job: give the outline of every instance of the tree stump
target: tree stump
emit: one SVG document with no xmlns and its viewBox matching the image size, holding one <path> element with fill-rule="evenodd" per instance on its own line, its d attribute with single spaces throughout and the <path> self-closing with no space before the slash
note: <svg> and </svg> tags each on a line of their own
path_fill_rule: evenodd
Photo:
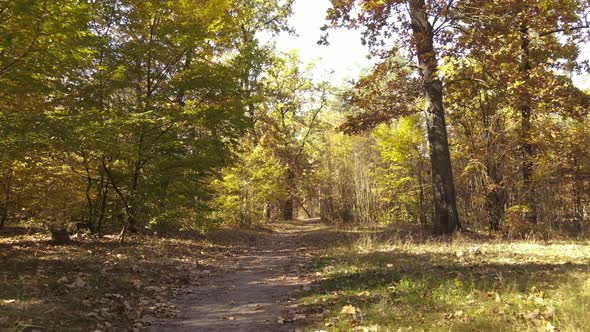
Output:
<svg viewBox="0 0 590 332">
<path fill-rule="evenodd" d="M 58 245 L 62 245 L 67 244 L 71 242 L 70 236 L 67 230 L 63 229 L 60 229 L 56 230 L 51 230 L 52 240 L 50 241 L 54 244 Z"/>
</svg>

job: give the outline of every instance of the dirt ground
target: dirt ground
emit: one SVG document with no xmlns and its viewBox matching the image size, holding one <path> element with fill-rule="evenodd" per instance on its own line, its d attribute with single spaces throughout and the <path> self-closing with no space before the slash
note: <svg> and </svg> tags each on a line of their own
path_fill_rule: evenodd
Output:
<svg viewBox="0 0 590 332">
<path fill-rule="evenodd" d="M 261 237 L 258 241 L 229 264 L 236 264 L 223 274 L 204 278 L 201 284 L 187 290 L 188 294 L 177 299 L 174 304 L 181 311 L 175 319 L 155 321 L 147 330 L 155 332 L 160 331 L 294 331 L 301 330 L 310 319 L 309 313 L 295 305 L 296 293 L 309 288 L 313 278 L 305 273 L 314 251 L 313 241 L 306 241 L 306 236 L 322 227 L 315 220 L 308 220 L 282 225 L 274 232 Z"/>
<path fill-rule="evenodd" d="M 45 331 L 294 331 L 310 325 L 318 315 L 309 308 L 296 308 L 295 303 L 300 291 L 306 291 L 316 278 L 309 274 L 312 259 L 320 249 L 340 240 L 340 234 L 315 220 L 307 220 L 273 225 L 258 229 L 218 229 L 204 236 L 188 234 L 184 236 L 165 238 L 145 236 L 133 236 L 124 244 L 117 243 L 116 237 L 106 236 L 100 238 L 82 237 L 65 246 L 52 245 L 47 234 L 19 228 L 9 228 L 0 232 L 0 331 L 19 331 L 29 329 Z"/>
</svg>

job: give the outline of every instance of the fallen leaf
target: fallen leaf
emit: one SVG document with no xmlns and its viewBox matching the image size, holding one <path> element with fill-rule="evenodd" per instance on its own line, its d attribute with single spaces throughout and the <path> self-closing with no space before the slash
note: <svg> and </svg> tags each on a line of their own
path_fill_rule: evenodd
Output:
<svg viewBox="0 0 590 332">
<path fill-rule="evenodd" d="M 482 253 L 480 247 L 473 247 L 469 249 L 470 254 L 473 255 L 480 255 Z"/>
<path fill-rule="evenodd" d="M 341 310 L 341 314 L 348 314 L 352 315 L 356 314 L 357 310 L 354 306 L 350 305 L 346 305 L 348 306 L 344 306 Z"/>
<path fill-rule="evenodd" d="M 136 279 L 132 281 L 133 286 L 137 289 L 141 289 L 142 285 L 143 285 L 141 281 L 137 279 Z"/>
<path fill-rule="evenodd" d="M 551 306 L 550 306 L 548 307 L 547 307 L 544 313 L 543 313 L 546 318 L 552 318 L 555 314 L 555 308 Z"/>
<path fill-rule="evenodd" d="M 77 277 L 75 281 L 72 283 L 66 286 L 67 287 L 71 289 L 77 288 L 81 288 L 85 286 L 86 284 L 86 282 L 79 277 Z"/>
</svg>

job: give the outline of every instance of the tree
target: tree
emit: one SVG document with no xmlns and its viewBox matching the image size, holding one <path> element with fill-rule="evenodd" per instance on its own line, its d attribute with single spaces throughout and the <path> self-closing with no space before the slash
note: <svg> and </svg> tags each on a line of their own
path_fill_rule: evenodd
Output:
<svg viewBox="0 0 590 332">
<path fill-rule="evenodd" d="M 93 55 L 90 49 L 92 37 L 87 28 L 88 19 L 88 5 L 75 1 L 66 0 L 48 1 L 4 1 L 0 3 L 0 87 L 0 186 L 2 190 L 2 198 L 0 202 L 0 229 L 11 218 L 21 218 L 31 212 L 23 206 L 25 198 L 31 199 L 40 194 L 28 186 L 39 180 L 34 172 L 40 168 L 35 166 L 48 163 L 48 151 L 52 139 L 45 135 L 53 124 L 48 115 L 60 108 L 60 100 L 67 92 L 67 82 L 77 76 L 76 69 L 89 61 Z"/>
<path fill-rule="evenodd" d="M 422 226 L 426 226 L 428 221 L 427 214 L 429 209 L 426 203 L 426 197 L 430 188 L 424 182 L 424 178 L 428 176 L 427 167 L 427 149 L 424 130 L 419 113 L 412 116 L 403 117 L 391 124 L 381 124 L 374 129 L 372 134 L 376 139 L 376 148 L 380 155 L 380 161 L 376 177 L 379 185 L 385 194 L 381 194 L 385 204 L 391 207 L 395 206 L 392 215 L 397 220 L 412 219 Z"/>
<path fill-rule="evenodd" d="M 230 146 L 236 143 L 244 127 L 243 109 L 237 71 L 216 59 L 232 49 L 229 35 L 219 33 L 224 32 L 221 21 L 229 8 L 226 1 L 212 0 L 197 6 L 190 2 L 156 2 L 112 1 L 97 22 L 102 22 L 95 31 L 108 31 L 96 60 L 96 67 L 86 84 L 97 85 L 100 103 L 92 104 L 95 97 L 91 92 L 85 95 L 84 106 L 90 106 L 95 112 L 84 119 L 91 130 L 78 138 L 90 145 L 96 160 L 126 213 L 122 236 L 127 230 L 136 231 L 139 221 L 170 219 L 172 212 L 194 207 L 202 209 L 208 196 L 206 184 L 216 171 L 230 162 Z M 95 126 L 97 117 L 107 121 L 101 126 Z M 208 44 L 207 39 L 217 40 L 215 45 Z M 111 17 L 127 17 L 118 22 Z M 105 141 L 116 142 L 104 146 Z"/>
<path fill-rule="evenodd" d="M 511 94 L 511 106 L 518 111 L 520 119 L 519 142 L 521 155 L 522 201 L 526 211 L 526 218 L 529 222 L 536 223 L 538 216 L 535 174 L 535 118 L 541 113 L 558 109 L 565 110 L 576 101 L 580 101 L 579 94 L 567 80 L 557 78 L 551 71 L 572 71 L 582 69 L 581 63 L 576 62 L 579 52 L 579 43 L 587 41 L 590 35 L 583 30 L 590 29 L 588 18 L 590 7 L 588 1 L 553 1 L 539 0 L 533 1 L 511 0 L 493 2 L 475 0 L 458 3 L 457 7 L 461 7 L 463 28 L 459 29 L 462 35 L 459 39 L 460 48 L 482 64 L 488 74 L 496 80 L 504 80 L 511 83 L 507 86 Z M 547 105 L 553 105 L 552 109 L 547 109 Z"/>
<path fill-rule="evenodd" d="M 430 147 L 434 206 L 433 231 L 438 234 L 450 234 L 460 228 L 455 193 L 443 103 L 443 85 L 437 75 L 439 50 L 435 49 L 435 42 L 442 44 L 448 43 L 445 28 L 449 22 L 448 17 L 454 1 L 426 1 L 422 0 L 394 1 L 360 0 L 362 1 L 348 0 L 344 1 L 332 1 L 332 7 L 327 14 L 332 27 L 343 26 L 353 28 L 364 27 L 363 40 L 374 50 L 384 47 L 389 43 L 388 39 L 397 34 L 406 41 L 407 49 L 416 59 L 416 66 L 421 78 L 421 88 L 426 114 L 428 139 Z M 351 15 L 357 3 L 360 7 L 355 18 Z M 395 54 L 396 45 L 393 50 L 387 49 L 386 55 Z"/>
</svg>

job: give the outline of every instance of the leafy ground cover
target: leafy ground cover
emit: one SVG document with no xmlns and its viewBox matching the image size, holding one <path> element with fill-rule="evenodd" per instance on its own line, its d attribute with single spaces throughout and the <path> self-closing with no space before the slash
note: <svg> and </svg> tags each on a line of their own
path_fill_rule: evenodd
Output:
<svg viewBox="0 0 590 332">
<path fill-rule="evenodd" d="M 393 236 L 384 236 L 378 232 L 362 232 L 358 239 L 326 250 L 315 260 L 315 273 L 321 281 L 300 299 L 301 304 L 323 312 L 312 330 L 341 331 L 582 331 L 590 329 L 590 241 L 569 241 L 519 241 L 513 242 L 480 240 L 459 237 L 450 242 L 432 240 L 420 241 Z"/>
<path fill-rule="evenodd" d="M 414 231 L 405 234 L 379 229 L 350 229 L 316 225 L 273 225 L 274 233 L 266 229 L 214 231 L 205 237 L 194 235 L 182 238 L 132 237 L 126 244 L 119 244 L 114 236 L 99 238 L 79 237 L 69 246 L 53 246 L 46 235 L 25 233 L 22 229 L 8 229 L 0 233 L 0 331 L 40 330 L 45 331 L 122 331 L 137 330 L 176 316 L 182 309 L 173 304 L 197 286 L 217 281 L 212 276 L 232 274 L 240 259 L 265 248 L 268 252 L 280 247 L 306 250 L 312 262 L 311 266 L 297 267 L 296 275 L 314 281 L 312 286 L 305 286 L 293 296 L 299 304 L 295 313 L 306 321 L 296 325 L 312 331 L 584 331 L 590 328 L 590 242 L 584 240 L 570 241 L 514 241 L 477 239 L 473 236 L 460 235 L 451 241 L 425 239 Z M 295 228 L 299 233 L 289 235 L 288 247 L 277 234 L 289 234 Z M 295 325 L 284 323 L 285 330 Z M 252 268 L 264 271 L 264 265 Z"/>
<path fill-rule="evenodd" d="M 0 232 L 0 331 L 18 331 L 34 329 L 44 331 L 95 331 L 138 330 L 156 320 L 175 316 L 179 309 L 170 302 L 187 291 L 189 285 L 198 284 L 204 277 L 225 272 L 239 253 L 249 246 L 249 242 L 260 236 L 259 232 L 241 231 L 222 231 L 214 232 L 206 238 L 199 236 L 183 239 L 174 239 L 134 236 L 124 244 L 118 243 L 115 236 L 99 238 L 78 237 L 71 245 L 55 246 L 50 243 L 48 236 L 41 234 L 28 234 L 22 229 L 13 228 Z"/>
</svg>

